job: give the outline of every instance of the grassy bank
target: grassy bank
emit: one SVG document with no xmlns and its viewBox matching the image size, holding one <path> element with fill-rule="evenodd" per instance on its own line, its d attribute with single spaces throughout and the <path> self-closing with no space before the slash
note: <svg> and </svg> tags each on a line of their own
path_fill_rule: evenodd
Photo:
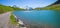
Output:
<svg viewBox="0 0 60 28">
<path fill-rule="evenodd" d="M 13 14 L 10 16 L 10 20 L 12 24 L 17 24 L 18 22 L 17 23 L 16 19 Z"/>
</svg>

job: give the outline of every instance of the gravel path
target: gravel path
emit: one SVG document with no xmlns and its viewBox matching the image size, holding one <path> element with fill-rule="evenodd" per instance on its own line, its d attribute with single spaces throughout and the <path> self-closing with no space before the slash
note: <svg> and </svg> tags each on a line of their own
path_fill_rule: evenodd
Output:
<svg viewBox="0 0 60 28">
<path fill-rule="evenodd" d="M 10 19 L 11 12 L 7 12 L 7 13 L 0 14 L 0 28 L 1 28 L 20 28 L 16 25 L 11 24 Z M 18 27 L 16 27 L 16 26 L 17 26 Z"/>
<path fill-rule="evenodd" d="M 10 18 L 11 12 L 7 12 L 7 13 L 0 14 L 0 28 L 20 28 L 18 27 L 23 28 L 27 28 L 25 27 L 20 27 L 20 26 L 16 24 L 14 25 L 10 22 Z"/>
<path fill-rule="evenodd" d="M 12 12 L 8 12 L 6 13 L 0 14 L 0 28 L 8 28 L 8 24 L 9 20 L 10 17 L 9 17 L 11 13 Z"/>
</svg>

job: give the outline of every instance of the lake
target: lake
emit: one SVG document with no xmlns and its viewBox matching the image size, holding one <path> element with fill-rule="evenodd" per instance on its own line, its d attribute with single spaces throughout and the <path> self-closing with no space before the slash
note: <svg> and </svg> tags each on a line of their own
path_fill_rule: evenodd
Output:
<svg viewBox="0 0 60 28">
<path fill-rule="evenodd" d="M 30 11 L 16 11 L 12 13 L 18 17 L 20 17 L 20 21 L 21 20 L 26 24 L 33 24 L 31 25 L 35 24 L 33 25 L 45 24 L 51 25 L 58 26 L 60 25 L 60 11 L 52 10 L 34 10 Z"/>
</svg>

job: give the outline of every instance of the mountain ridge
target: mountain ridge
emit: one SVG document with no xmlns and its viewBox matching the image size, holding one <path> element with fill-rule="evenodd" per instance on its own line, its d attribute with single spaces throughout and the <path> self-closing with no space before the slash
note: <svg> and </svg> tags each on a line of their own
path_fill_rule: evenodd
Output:
<svg viewBox="0 0 60 28">
<path fill-rule="evenodd" d="M 53 3 L 50 5 L 49 6 L 60 4 L 60 0 L 57 0 L 57 1 Z"/>
</svg>

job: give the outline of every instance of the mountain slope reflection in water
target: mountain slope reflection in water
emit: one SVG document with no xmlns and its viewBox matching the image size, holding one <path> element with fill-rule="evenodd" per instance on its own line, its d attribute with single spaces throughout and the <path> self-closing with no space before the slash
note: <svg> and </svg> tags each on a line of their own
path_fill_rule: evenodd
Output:
<svg viewBox="0 0 60 28">
<path fill-rule="evenodd" d="M 60 11 L 50 10 L 42 10 L 36 11 L 38 10 L 35 10 L 31 11 L 15 11 L 14 14 L 19 17 L 20 17 L 21 20 L 26 24 L 46 24 L 53 25 L 57 25 L 55 26 L 59 25 L 60 13 Z"/>
</svg>

